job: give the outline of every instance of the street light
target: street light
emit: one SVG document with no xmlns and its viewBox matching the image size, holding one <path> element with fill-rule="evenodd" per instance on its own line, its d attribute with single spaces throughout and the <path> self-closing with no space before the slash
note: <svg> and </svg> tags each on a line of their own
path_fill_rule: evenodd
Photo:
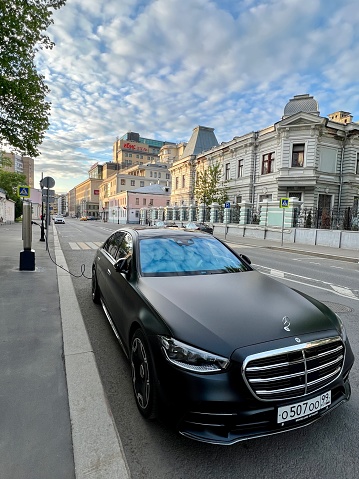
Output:
<svg viewBox="0 0 359 479">
<path fill-rule="evenodd" d="M 119 224 L 119 198 L 117 201 L 117 224 Z"/>
</svg>

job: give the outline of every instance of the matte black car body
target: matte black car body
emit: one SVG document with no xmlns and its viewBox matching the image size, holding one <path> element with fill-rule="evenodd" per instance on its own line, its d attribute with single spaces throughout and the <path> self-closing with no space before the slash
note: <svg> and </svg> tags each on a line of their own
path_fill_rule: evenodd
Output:
<svg viewBox="0 0 359 479">
<path fill-rule="evenodd" d="M 160 417 L 170 423 L 182 434 L 193 439 L 216 444 L 232 444 L 241 440 L 282 432 L 306 425 L 320 418 L 350 397 L 349 373 L 354 359 L 344 328 L 337 316 L 325 305 L 254 270 L 245 256 L 238 255 L 214 237 L 205 233 L 180 230 L 164 230 L 148 228 L 124 228 L 115 232 L 97 251 L 93 265 L 93 301 L 102 303 L 106 315 L 131 362 L 135 396 L 140 412 L 146 417 Z M 207 241 L 216 242 L 238 261 L 240 268 L 230 268 L 225 272 L 213 272 L 206 270 L 187 273 L 144 273 L 139 260 L 140 242 L 150 238 L 159 241 L 169 238 L 186 245 L 205 237 Z M 330 395 L 330 404 L 315 411 L 317 398 Z M 183 343 L 190 351 L 183 361 L 176 356 Z M 199 362 L 193 365 L 188 358 L 199 349 Z M 294 420 L 286 419 L 293 409 L 294 415 L 301 411 L 302 416 Z M 288 407 L 282 412 L 283 422 L 279 420 L 279 408 Z M 210 369 L 202 370 L 202 358 L 204 367 L 210 367 L 213 359 L 213 373 Z M 313 407 L 304 414 L 303 407 Z"/>
</svg>

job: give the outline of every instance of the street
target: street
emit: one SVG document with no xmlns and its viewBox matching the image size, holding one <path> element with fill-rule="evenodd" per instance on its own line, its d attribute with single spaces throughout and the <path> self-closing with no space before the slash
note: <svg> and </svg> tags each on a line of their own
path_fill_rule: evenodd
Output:
<svg viewBox="0 0 359 479">
<path fill-rule="evenodd" d="M 231 479 L 243 477 L 247 479 L 268 478 L 333 479 L 338 477 L 352 479 L 359 477 L 359 458 L 357 452 L 359 424 L 359 375 L 356 361 L 351 374 L 352 396 L 350 401 L 319 421 L 307 427 L 288 433 L 242 442 L 230 447 L 214 446 L 188 440 L 156 422 L 146 422 L 139 414 L 133 396 L 129 365 L 101 308 L 93 304 L 91 298 L 91 266 L 96 246 L 105 240 L 119 225 L 93 221 L 81 222 L 74 219 L 66 219 L 66 225 L 56 225 L 61 246 L 71 273 L 77 298 L 94 351 L 101 378 L 122 443 L 132 477 L 136 479 L 159 479 L 171 477 L 175 479 L 200 479 L 208 478 Z M 346 328 L 355 355 L 358 359 L 359 347 L 358 321 L 359 317 L 358 264 L 268 249 L 245 246 L 241 247 L 231 244 L 233 248 L 247 255 L 256 269 L 327 304 L 339 315 Z"/>
</svg>

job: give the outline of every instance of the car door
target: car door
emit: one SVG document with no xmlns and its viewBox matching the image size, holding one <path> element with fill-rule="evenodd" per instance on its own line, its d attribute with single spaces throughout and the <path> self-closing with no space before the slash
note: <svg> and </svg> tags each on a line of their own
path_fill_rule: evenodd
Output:
<svg viewBox="0 0 359 479">
<path fill-rule="evenodd" d="M 115 253 L 114 262 L 108 266 L 107 273 L 107 283 L 109 299 L 108 304 L 110 314 L 118 332 L 123 340 L 127 335 L 126 331 L 127 327 L 124 318 L 124 306 L 128 285 L 128 275 L 124 272 L 119 272 L 116 268 L 116 263 L 123 259 L 126 266 L 125 270 L 130 267 L 133 253 L 133 243 L 132 236 L 127 232 L 117 239 L 121 240 Z"/>
<path fill-rule="evenodd" d="M 96 258 L 96 264 L 97 280 L 106 306 L 112 317 L 113 309 L 114 310 L 111 285 L 111 276 L 116 273 L 115 264 L 117 260 L 117 253 L 124 236 L 124 232 L 117 231 L 108 238 L 101 249 L 98 252 Z"/>
</svg>

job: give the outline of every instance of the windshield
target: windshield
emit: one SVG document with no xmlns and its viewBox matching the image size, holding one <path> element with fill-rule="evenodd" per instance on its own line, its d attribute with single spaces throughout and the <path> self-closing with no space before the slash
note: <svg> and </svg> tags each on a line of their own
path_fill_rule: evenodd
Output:
<svg viewBox="0 0 359 479">
<path fill-rule="evenodd" d="M 250 268 L 245 264 L 219 241 L 211 237 L 208 238 L 204 237 L 167 237 L 145 238 L 140 240 L 140 271 L 143 276 L 159 276 L 182 275 L 205 274 L 219 274 L 237 272 L 250 270 Z"/>
</svg>

